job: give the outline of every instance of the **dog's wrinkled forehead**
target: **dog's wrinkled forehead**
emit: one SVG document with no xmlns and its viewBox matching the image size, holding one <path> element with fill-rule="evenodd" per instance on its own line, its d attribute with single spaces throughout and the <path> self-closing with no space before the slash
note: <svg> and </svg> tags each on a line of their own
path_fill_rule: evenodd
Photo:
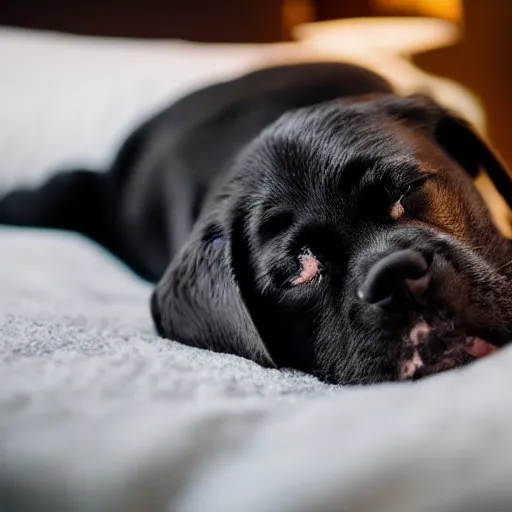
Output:
<svg viewBox="0 0 512 512">
<path fill-rule="evenodd" d="M 272 182 L 275 194 L 279 195 L 280 187 L 275 187 L 276 179 L 283 184 L 282 191 L 301 190 L 308 193 L 332 191 L 349 195 L 352 190 L 357 191 L 363 186 L 380 181 L 392 174 L 394 179 L 421 172 L 417 156 L 417 146 L 406 126 L 372 105 L 358 104 L 346 105 L 342 102 L 334 102 L 312 108 L 306 108 L 287 114 L 262 134 L 255 148 L 266 161 L 267 174 L 258 173 L 260 179 Z"/>
</svg>

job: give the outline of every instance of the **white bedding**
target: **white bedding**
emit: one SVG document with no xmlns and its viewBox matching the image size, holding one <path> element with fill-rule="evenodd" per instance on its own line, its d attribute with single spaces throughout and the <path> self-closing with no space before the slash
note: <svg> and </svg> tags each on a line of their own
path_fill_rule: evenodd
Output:
<svg viewBox="0 0 512 512">
<path fill-rule="evenodd" d="M 95 245 L 76 235 L 4 228 L 0 230 L 0 511 L 181 511 L 200 512 L 481 511 L 512 511 L 512 407 L 507 397 L 512 385 L 512 349 L 506 349 L 470 367 L 413 384 L 387 385 L 369 388 L 335 388 L 296 372 L 267 370 L 235 356 L 214 354 L 157 338 L 152 331 L 147 304 L 150 288 Z M 268 48 L 206 47 L 178 42 L 138 43 L 91 41 L 79 38 L 4 30 L 0 32 L 0 148 L 0 187 L 4 189 L 17 183 L 38 181 L 54 167 L 72 162 L 104 168 L 120 140 L 134 123 L 189 87 L 244 70 L 264 58 Z"/>
</svg>

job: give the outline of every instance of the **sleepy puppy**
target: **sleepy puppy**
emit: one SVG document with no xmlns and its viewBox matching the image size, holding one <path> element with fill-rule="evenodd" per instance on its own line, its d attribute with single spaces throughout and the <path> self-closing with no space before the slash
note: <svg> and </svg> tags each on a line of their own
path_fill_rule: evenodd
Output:
<svg viewBox="0 0 512 512">
<path fill-rule="evenodd" d="M 144 124 L 125 142 L 109 172 L 102 173 L 79 170 L 59 174 L 37 190 L 16 190 L 0 201 L 0 223 L 67 229 L 83 233 L 113 252 L 143 278 L 159 282 L 151 299 L 151 312 L 159 335 L 194 346 L 237 354 L 269 367 L 293 367 L 334 383 L 361 384 L 414 379 L 467 364 L 512 340 L 512 242 L 500 234 L 472 180 L 483 167 L 508 202 L 512 206 L 512 185 L 503 165 L 469 126 L 426 97 L 398 97 L 381 77 L 355 66 L 330 62 L 270 67 L 190 94 Z"/>
</svg>

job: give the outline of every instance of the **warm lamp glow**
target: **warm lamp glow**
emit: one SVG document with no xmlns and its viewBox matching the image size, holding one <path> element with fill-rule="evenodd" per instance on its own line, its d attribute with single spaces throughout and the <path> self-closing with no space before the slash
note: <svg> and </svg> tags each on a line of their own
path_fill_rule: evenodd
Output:
<svg viewBox="0 0 512 512">
<path fill-rule="evenodd" d="M 294 35 L 304 46 L 312 49 L 325 56 L 329 56 L 342 61 L 363 65 L 377 72 L 387 79 L 400 94 L 409 94 L 421 91 L 430 95 L 449 108 L 469 120 L 481 133 L 485 133 L 486 120 L 484 111 L 477 97 L 456 82 L 424 72 L 414 64 L 413 56 L 419 53 L 430 51 L 456 44 L 461 38 L 461 26 L 457 23 L 436 17 L 407 16 L 391 17 L 381 16 L 379 17 L 352 18 L 305 24 L 294 28 Z"/>
<path fill-rule="evenodd" d="M 456 43 L 460 36 L 460 30 L 454 23 L 434 18 L 394 17 L 367 17 L 328 21 L 301 25 L 295 28 L 294 33 L 296 38 L 330 49 L 338 48 L 358 53 L 365 51 L 379 49 L 392 54 L 410 55 L 447 46 Z"/>
<path fill-rule="evenodd" d="M 462 21 L 462 0 L 373 0 L 373 4 L 376 9 L 386 11 L 390 13 L 404 11 L 413 14 L 424 16 L 444 18 L 451 21 L 458 22 Z"/>
</svg>

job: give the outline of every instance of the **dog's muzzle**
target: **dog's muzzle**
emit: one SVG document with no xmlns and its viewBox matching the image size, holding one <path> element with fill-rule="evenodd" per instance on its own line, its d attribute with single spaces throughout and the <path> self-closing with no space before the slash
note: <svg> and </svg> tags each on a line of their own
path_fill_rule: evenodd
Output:
<svg viewBox="0 0 512 512">
<path fill-rule="evenodd" d="M 401 342 L 401 355 L 397 363 L 398 379 L 403 380 L 415 379 L 462 366 L 494 352 L 497 348 L 480 338 L 468 335 L 455 327 L 452 321 L 442 319 L 443 315 L 432 314 L 436 306 L 429 303 L 430 299 L 428 293 L 433 280 L 432 254 L 411 249 L 395 251 L 382 257 L 371 266 L 357 292 L 359 299 L 370 307 L 376 308 L 385 314 L 393 314 L 403 319 L 405 335 L 397 335 Z M 422 315 L 422 310 L 429 312 L 428 319 Z"/>
</svg>

